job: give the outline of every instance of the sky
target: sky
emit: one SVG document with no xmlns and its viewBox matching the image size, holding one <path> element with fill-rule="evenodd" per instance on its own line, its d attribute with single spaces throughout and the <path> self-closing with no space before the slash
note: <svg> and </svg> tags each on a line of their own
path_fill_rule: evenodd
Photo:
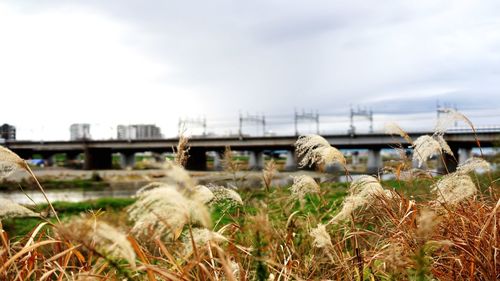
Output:
<svg viewBox="0 0 500 281">
<path fill-rule="evenodd" d="M 350 106 L 372 109 L 379 128 L 382 121 L 408 118 L 414 121 L 406 126 L 419 127 L 423 112 L 430 123 L 435 116 L 436 102 L 446 103 L 472 115 L 471 119 L 479 124 L 500 125 L 500 1 L 426 1 L 278 1 L 270 0 L 242 1 L 88 0 L 84 1 L 0 0 L 0 123 L 6 122 L 17 126 L 18 139 L 68 139 L 70 123 L 91 123 L 93 136 L 100 138 L 112 137 L 117 124 L 154 123 L 161 127 L 166 136 L 176 135 L 179 118 L 206 118 L 210 130 L 219 133 L 236 133 L 239 114 L 265 115 L 268 122 L 267 131 L 284 132 L 292 128 L 294 110 L 320 113 L 321 130 L 345 130 Z M 259 128 L 248 124 L 249 131 L 258 133 Z M 361 117 L 360 126 L 368 126 Z M 316 125 L 305 124 L 307 130 Z"/>
</svg>

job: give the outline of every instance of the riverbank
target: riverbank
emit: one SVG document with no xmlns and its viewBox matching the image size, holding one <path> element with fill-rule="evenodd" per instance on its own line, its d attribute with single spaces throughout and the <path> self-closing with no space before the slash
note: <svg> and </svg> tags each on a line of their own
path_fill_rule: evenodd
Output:
<svg viewBox="0 0 500 281">
<path fill-rule="evenodd" d="M 58 201 L 75 202 L 94 200 L 101 198 L 129 198 L 135 195 L 136 191 L 147 184 L 156 181 L 166 181 L 165 170 L 129 171 L 118 170 L 98 171 L 60 170 L 39 170 L 35 172 L 50 201 L 54 202 Z M 246 189 L 255 190 L 262 186 L 262 172 L 256 171 L 242 171 L 235 173 L 213 172 L 190 172 L 191 177 L 203 185 L 211 184 L 227 186 L 232 186 L 240 190 Z M 44 204 L 46 200 L 31 178 L 26 178 L 17 172 L 13 179 L 0 181 L 0 196 L 20 204 L 28 205 L 35 204 Z M 286 187 L 292 184 L 294 176 L 303 175 L 308 175 L 325 184 L 343 183 L 347 180 L 346 176 L 340 173 L 320 173 L 312 171 L 300 171 L 296 172 L 281 172 L 276 174 L 272 181 L 271 185 L 275 187 Z M 381 175 L 381 180 L 387 183 L 394 179 L 394 175 Z M 500 176 L 500 172 L 493 172 L 493 178 Z M 350 175 L 354 180 L 359 175 Z"/>
<path fill-rule="evenodd" d="M 161 169 L 137 170 L 97 170 L 91 171 L 60 168 L 44 168 L 33 171 L 38 180 L 44 184 L 44 188 L 49 189 L 55 189 L 71 187 L 79 187 L 84 188 L 106 186 L 114 187 L 123 183 L 144 182 L 149 182 L 157 180 L 161 180 L 166 177 L 165 170 Z M 190 176 L 202 184 L 214 183 L 212 184 L 224 183 L 236 179 L 240 184 L 253 186 L 261 183 L 262 171 L 243 171 L 232 173 L 221 171 L 189 171 Z M 0 191 L 17 190 L 20 184 L 24 190 L 37 189 L 33 184 L 33 180 L 30 175 L 23 171 L 17 171 L 0 181 Z M 320 173 L 312 171 L 305 171 L 304 170 L 289 172 L 276 172 L 275 185 L 285 185 L 290 183 L 289 177 L 299 174 L 307 174 L 320 179 L 329 180 L 341 177 L 345 174 L 341 170 L 330 173 Z"/>
<path fill-rule="evenodd" d="M 127 198 L 133 196 L 138 189 L 151 182 L 167 180 L 164 170 L 129 171 L 119 170 L 93 171 L 67 170 L 54 170 L 36 170 L 35 174 L 42 185 L 51 202 L 59 201 L 78 202 L 106 197 L 113 198 Z M 28 177 L 26 173 L 17 172 L 12 176 L 0 182 L 0 196 L 21 204 L 42 204 L 46 201 L 32 178 Z M 262 185 L 262 172 L 256 171 L 242 171 L 237 173 L 217 172 L 190 172 L 191 177 L 195 179 L 198 183 L 204 185 L 209 184 L 234 186 L 238 188 L 255 188 Z M 331 182 L 339 179 L 339 177 L 331 174 L 323 174 L 310 171 L 290 172 L 277 173 L 271 185 L 281 187 L 290 185 L 293 180 L 293 176 L 306 173 L 322 182 Z"/>
</svg>

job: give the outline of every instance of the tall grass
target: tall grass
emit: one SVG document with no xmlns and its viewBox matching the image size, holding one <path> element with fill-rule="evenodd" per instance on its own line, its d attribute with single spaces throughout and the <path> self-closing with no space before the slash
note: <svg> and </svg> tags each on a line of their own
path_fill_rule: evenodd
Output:
<svg viewBox="0 0 500 281">
<path fill-rule="evenodd" d="M 0 224 L 0 280 L 491 280 L 498 280 L 500 276 L 499 201 L 497 180 L 476 175 L 474 170 L 482 169 L 489 173 L 489 164 L 482 158 L 471 159 L 458 167 L 457 172 L 437 178 L 427 171 L 410 167 L 405 155 L 386 172 L 394 174 L 397 180 L 388 185 L 371 176 L 362 176 L 348 183 L 345 190 L 332 192 L 329 186 L 306 176 L 297 176 L 289 190 L 271 186 L 275 168 L 272 163 L 267 165 L 263 175 L 264 186 L 245 193 L 242 197 L 232 187 L 212 185 L 199 186 L 182 167 L 187 157 L 187 142 L 178 145 L 176 163 L 167 163 L 165 167 L 168 178 L 165 182 L 152 183 L 139 192 L 136 200 L 127 209 L 127 218 L 119 223 L 103 220 L 101 212 L 86 213 L 70 219 L 55 220 L 45 219 L 24 237 L 13 240 Z M 315 165 L 320 169 L 328 163 L 337 162 L 345 166 L 345 157 L 319 136 L 300 137 L 297 144 L 303 165 Z M 432 155 L 448 152 L 441 137 L 446 128 L 440 123 L 438 134 L 413 141 L 407 140 L 415 149 L 417 160 L 423 163 Z M 23 160 L 11 152 L 2 148 L 0 158 L 4 166 L 25 169 Z M 235 176 L 237 167 L 227 159 L 224 167 Z M 409 194 L 396 187 L 405 185 L 421 189 Z M 401 128 L 392 126 L 389 131 L 409 138 Z"/>
</svg>

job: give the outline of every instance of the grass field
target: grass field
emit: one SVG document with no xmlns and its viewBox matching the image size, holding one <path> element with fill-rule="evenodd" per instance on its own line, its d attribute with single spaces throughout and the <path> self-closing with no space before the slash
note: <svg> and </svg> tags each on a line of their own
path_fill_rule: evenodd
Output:
<svg viewBox="0 0 500 281">
<path fill-rule="evenodd" d="M 483 158 L 473 158 L 459 165 L 456 171 L 445 175 L 437 175 L 425 169 L 412 168 L 412 160 L 403 152 L 400 161 L 392 163 L 382 171 L 394 175 L 396 180 L 382 182 L 376 177 L 365 175 L 351 178 L 343 154 L 319 136 L 300 137 L 296 145 L 303 166 L 314 165 L 321 171 L 325 164 L 335 162 L 345 167 L 348 183 L 320 182 L 306 174 L 293 176 L 293 185 L 283 188 L 273 187 L 272 180 L 276 175 L 276 164 L 269 161 L 262 173 L 262 184 L 246 189 L 234 189 L 229 185 L 198 185 L 179 163 L 185 163 L 185 139 L 178 147 L 175 163 L 167 162 L 164 167 L 165 177 L 140 189 L 134 199 L 106 199 L 77 203 L 52 202 L 29 209 L 5 200 L 0 207 L 0 280 L 303 280 L 497 280 L 500 276 L 500 219 L 499 173 Z M 414 140 L 413 161 L 425 162 L 434 155 L 445 157 L 449 149 L 439 133 Z M 0 160 L 33 175 L 29 167 L 16 155 L 0 146 Z M 226 171 L 235 177 L 238 166 L 230 156 L 223 161 Z M 238 183 L 238 178 L 227 177 L 229 182 Z M 44 189 L 32 176 L 37 187 L 44 193 Z"/>
<path fill-rule="evenodd" d="M 292 200 L 289 188 L 271 188 L 267 190 L 263 187 L 238 191 L 243 200 L 243 205 L 235 204 L 229 201 L 211 205 L 209 209 L 212 223 L 212 230 L 217 233 L 224 233 L 231 238 L 231 243 L 250 249 L 254 247 L 261 250 L 252 254 L 267 261 L 260 262 L 256 259 L 252 261 L 239 261 L 249 271 L 255 274 L 252 278 L 265 278 L 262 276 L 276 276 L 279 266 L 266 263 L 270 259 L 281 259 L 276 255 L 285 254 L 279 245 L 287 245 L 294 248 L 295 255 L 299 254 L 328 264 L 328 256 L 311 248 L 312 238 L 309 233 L 312 228 L 319 223 L 326 224 L 341 209 L 343 200 L 348 193 L 348 183 L 323 183 L 318 194 L 306 194 L 303 204 L 296 200 Z M 53 205 L 63 223 L 78 219 L 83 215 L 92 216 L 97 214 L 99 220 L 121 229 L 131 229 L 134 223 L 127 218 L 126 210 L 136 199 L 103 198 L 98 200 L 77 203 L 61 202 L 54 202 Z M 429 178 L 410 182 L 393 180 L 381 182 L 384 187 L 416 201 L 426 202 L 432 195 L 428 187 L 433 183 Z M 46 220 L 42 218 L 10 218 L 2 221 L 3 228 L 12 239 L 21 241 L 32 234 L 37 225 Z M 418 265 L 418 253 L 413 253 L 410 259 L 412 266 L 405 265 L 404 273 L 398 272 L 395 276 L 377 277 L 383 279 L 393 279 L 397 276 L 416 277 L 417 270 L 425 270 L 424 280 L 431 276 L 431 269 L 428 264 Z M 366 231 L 378 229 L 376 224 L 367 223 L 363 217 L 348 230 L 337 227 L 337 231 L 345 235 L 354 229 Z M 328 266 L 324 265 L 313 266 L 312 259 L 307 272 L 309 279 L 328 275 Z M 488 176 L 484 175 L 476 177 L 484 193 L 487 191 Z M 376 268 L 364 268 L 364 276 L 376 276 Z M 42 229 L 48 236 L 57 235 L 49 224 Z M 50 209 L 46 203 L 33 209 L 38 212 L 46 212 Z M 355 251 L 354 245 L 346 243 L 345 247 L 350 251 Z M 49 221 L 57 225 L 56 219 L 52 216 Z"/>
</svg>

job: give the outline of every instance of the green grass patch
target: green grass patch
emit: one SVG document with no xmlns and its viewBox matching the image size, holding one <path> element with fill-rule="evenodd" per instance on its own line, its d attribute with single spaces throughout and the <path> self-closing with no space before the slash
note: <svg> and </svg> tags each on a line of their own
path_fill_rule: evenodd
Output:
<svg viewBox="0 0 500 281">
<path fill-rule="evenodd" d="M 107 213 L 120 213 L 125 208 L 135 202 L 135 199 L 131 198 L 99 198 L 101 199 L 81 202 L 53 202 L 54 208 L 58 214 L 59 218 L 63 221 L 85 212 L 101 210 Z M 11 237 L 20 237 L 24 236 L 35 228 L 37 225 L 45 220 L 41 218 L 12 218 L 10 219 L 2 220 L 3 227 Z M 49 209 L 48 204 L 41 204 L 32 209 L 37 212 L 46 213 Z M 54 224 L 57 220 L 53 217 L 46 219 Z"/>
<path fill-rule="evenodd" d="M 88 189 L 93 188 L 91 189 L 100 188 L 104 188 L 109 186 L 110 185 L 102 181 L 93 178 L 91 179 L 84 179 L 62 180 L 46 180 L 42 182 L 42 185 L 47 189 L 54 189 L 75 188 Z"/>
<path fill-rule="evenodd" d="M 53 202 L 52 204 L 57 212 L 63 214 L 72 214 L 102 209 L 103 210 L 120 210 L 132 204 L 136 200 L 132 198 L 101 198 L 95 200 L 79 202 L 65 202 L 61 201 Z M 35 209 L 37 211 L 42 211 L 48 208 L 47 203 L 42 205 L 38 205 Z"/>
</svg>

